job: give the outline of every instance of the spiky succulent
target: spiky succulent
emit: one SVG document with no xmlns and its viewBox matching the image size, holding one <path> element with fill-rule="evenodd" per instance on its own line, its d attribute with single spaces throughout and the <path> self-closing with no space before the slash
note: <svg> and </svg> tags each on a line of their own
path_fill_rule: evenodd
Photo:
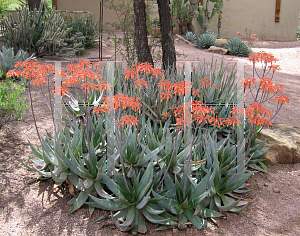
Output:
<svg viewBox="0 0 300 236">
<path fill-rule="evenodd" d="M 250 48 L 239 38 L 231 38 L 228 42 L 225 48 L 228 49 L 228 53 L 232 55 L 243 57 L 248 57 L 250 54 Z"/>
<path fill-rule="evenodd" d="M 198 37 L 195 41 L 197 47 L 204 49 L 207 49 L 211 47 L 212 46 L 217 46 L 216 41 L 216 37 L 214 35 L 210 34 L 203 34 L 199 36 Z"/>
<path fill-rule="evenodd" d="M 23 51 L 22 49 L 18 50 L 17 54 L 15 56 L 14 49 L 12 48 L 7 48 L 4 46 L 2 46 L 2 53 L 0 50 L 0 70 L 4 71 L 3 72 L 3 76 L 5 76 L 8 70 L 14 69 L 14 63 L 18 61 L 24 61 L 34 59 L 33 55 L 29 56 L 27 52 Z"/>
<path fill-rule="evenodd" d="M 195 42 L 193 41 L 197 38 L 194 32 L 189 32 L 191 31 L 187 32 L 185 36 L 188 41 Z"/>
</svg>

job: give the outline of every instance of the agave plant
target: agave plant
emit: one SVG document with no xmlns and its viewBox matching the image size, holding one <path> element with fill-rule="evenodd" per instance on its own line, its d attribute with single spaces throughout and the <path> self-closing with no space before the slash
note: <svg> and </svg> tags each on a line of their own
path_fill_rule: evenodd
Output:
<svg viewBox="0 0 300 236">
<path fill-rule="evenodd" d="M 30 57 L 27 52 L 23 51 L 22 49 L 18 50 L 17 54 L 15 56 L 14 49 L 12 48 L 7 48 L 4 46 L 2 46 L 2 53 L 0 50 L 0 70 L 4 71 L 2 76 L 4 77 L 8 71 L 9 70 L 14 69 L 14 66 L 15 62 L 20 61 L 24 61 L 31 60 L 35 58 L 33 54 Z"/>
<path fill-rule="evenodd" d="M 249 47 L 239 38 L 235 38 L 237 37 L 229 39 L 227 45 L 226 44 L 225 48 L 228 49 L 228 53 L 232 55 L 244 57 L 249 57 L 250 53 L 251 52 Z"/>
<path fill-rule="evenodd" d="M 203 49 L 207 49 L 211 47 L 212 46 L 217 46 L 216 41 L 216 39 L 214 35 L 210 34 L 203 34 L 199 36 L 198 37 L 195 41 L 196 46 Z"/>
<path fill-rule="evenodd" d="M 188 31 L 190 32 L 187 32 L 185 36 L 188 41 L 193 42 L 194 42 L 194 41 L 197 37 L 194 32 Z"/>
</svg>

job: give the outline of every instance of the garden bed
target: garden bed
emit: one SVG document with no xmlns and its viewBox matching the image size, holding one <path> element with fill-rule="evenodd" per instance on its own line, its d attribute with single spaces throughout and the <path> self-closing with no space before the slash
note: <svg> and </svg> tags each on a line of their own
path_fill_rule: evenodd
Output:
<svg viewBox="0 0 300 236">
<path fill-rule="evenodd" d="M 27 139 L 34 143 L 38 143 L 35 130 L 33 126 L 33 121 L 29 109 L 24 119 L 28 123 L 20 122 L 6 126 L 12 129 L 7 131 L 1 130 L 0 138 L 1 142 L 0 159 L 1 182 L 0 189 L 0 207 L 1 211 L 0 220 L 0 235 L 7 235 L 97 235 L 121 235 L 121 233 L 105 220 L 98 223 L 93 223 L 99 216 L 104 215 L 103 211 L 95 211 L 91 218 L 89 218 L 88 208 L 84 207 L 72 214 L 67 213 L 72 206 L 66 204 L 70 199 L 70 195 L 62 193 L 57 186 L 54 190 L 50 182 L 38 182 L 28 185 L 29 181 L 38 176 L 29 171 L 17 161 L 21 160 L 29 164 L 28 156 L 32 156 Z M 205 235 L 213 235 L 217 234 L 228 235 L 274 235 L 279 234 L 292 235 L 300 233 L 299 203 L 300 195 L 300 165 L 283 165 L 269 166 L 270 171 L 266 173 L 259 173 L 249 179 L 247 189 L 255 189 L 244 197 L 253 201 L 245 210 L 238 214 L 226 213 L 212 229 L 205 228 L 200 231 Z M 300 111 L 295 106 L 300 99 L 296 89 L 299 84 L 299 76 L 282 73 L 278 72 L 275 78 L 276 83 L 283 84 L 292 102 L 283 108 L 273 123 L 286 123 L 299 126 L 298 119 Z M 197 59 L 210 61 L 212 56 L 209 52 L 185 45 L 181 42 L 177 42 L 176 47 L 179 52 L 188 55 L 187 57 L 179 57 L 178 60 L 193 60 Z M 41 105 L 37 109 L 39 120 L 38 125 L 44 131 L 51 131 L 50 126 L 51 121 L 50 116 L 46 111 L 46 107 Z M 149 230 L 148 235 L 198 234 L 195 228 L 191 226 L 185 232 L 177 229 L 172 229 L 165 232 L 155 232 L 153 225 Z M 86 58 L 96 58 L 99 52 L 95 49 L 84 56 Z M 36 102 L 42 100 L 37 88 L 35 95 Z M 246 65 L 246 73 L 251 73 L 251 67 Z M 214 55 L 214 59 L 222 59 L 221 55 Z M 224 56 L 228 60 L 236 57 Z M 108 53 L 112 49 L 106 48 Z M 106 227 L 102 226 L 107 223 Z"/>
</svg>

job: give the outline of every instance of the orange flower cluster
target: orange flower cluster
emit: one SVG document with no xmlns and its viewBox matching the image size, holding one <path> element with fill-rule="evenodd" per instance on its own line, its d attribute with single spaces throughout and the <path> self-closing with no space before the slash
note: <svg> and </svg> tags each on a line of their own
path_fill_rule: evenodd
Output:
<svg viewBox="0 0 300 236">
<path fill-rule="evenodd" d="M 137 125 L 138 121 L 134 116 L 128 115 L 127 116 L 123 116 L 119 122 L 119 123 L 123 128 L 125 123 L 126 124 L 128 128 L 131 125 Z"/>
<path fill-rule="evenodd" d="M 188 104 L 188 103 L 175 107 L 170 108 L 174 111 L 174 113 L 176 120 L 176 125 L 180 128 L 185 127 L 192 124 L 192 120 L 196 122 L 197 126 L 198 125 L 202 123 L 209 124 L 215 126 L 221 127 L 222 126 L 233 126 L 238 125 L 241 123 L 239 119 L 235 116 L 237 112 L 235 112 L 237 108 L 233 108 L 233 112 L 232 112 L 234 116 L 225 119 L 221 118 L 217 118 L 214 111 L 216 109 L 211 106 L 208 106 L 198 101 L 194 101 L 192 104 Z M 185 116 L 184 111 L 187 106 L 191 106 L 191 117 L 189 116 Z"/>
<path fill-rule="evenodd" d="M 159 77 L 163 78 L 164 76 L 163 70 L 159 69 L 155 69 L 150 63 L 142 63 L 133 65 L 133 68 L 127 69 L 125 70 L 124 75 L 126 79 L 138 79 L 138 73 L 145 73 L 148 75 L 152 74 L 156 79 Z"/>
<path fill-rule="evenodd" d="M 77 63 L 72 63 L 68 64 L 67 69 L 66 71 L 62 71 L 62 77 L 65 77 L 62 82 L 62 90 L 65 94 L 69 90 L 64 86 L 72 86 L 77 84 L 81 84 L 81 88 L 87 93 L 94 90 L 103 91 L 107 89 L 113 87 L 105 82 L 99 80 L 103 79 L 102 78 L 101 74 L 97 72 L 97 71 L 101 69 L 101 63 L 97 62 L 91 63 L 90 61 L 86 60 L 82 60 Z M 96 71 L 93 71 L 92 69 L 96 70 Z"/>
<path fill-rule="evenodd" d="M 32 80 L 33 85 L 42 86 L 48 81 L 46 79 L 48 75 L 54 71 L 54 66 L 50 65 L 41 65 L 37 62 L 31 61 L 19 61 L 15 63 L 15 69 L 13 70 L 8 71 L 7 75 L 8 77 L 12 77 L 16 76 L 17 77 L 21 77 L 31 81 Z"/>
<path fill-rule="evenodd" d="M 265 64 L 269 63 L 273 64 L 273 63 L 278 61 L 279 60 L 275 58 L 273 54 L 262 51 L 259 52 L 249 56 L 249 60 L 255 63 L 260 62 L 264 63 Z"/>
<path fill-rule="evenodd" d="M 258 126 L 265 125 L 267 125 L 268 127 L 272 124 L 269 120 L 269 119 L 265 117 L 267 115 L 270 119 L 271 117 L 271 111 L 263 107 L 262 104 L 255 102 L 254 103 L 250 105 L 246 108 L 245 113 L 246 117 L 249 117 L 249 122 Z"/>
</svg>

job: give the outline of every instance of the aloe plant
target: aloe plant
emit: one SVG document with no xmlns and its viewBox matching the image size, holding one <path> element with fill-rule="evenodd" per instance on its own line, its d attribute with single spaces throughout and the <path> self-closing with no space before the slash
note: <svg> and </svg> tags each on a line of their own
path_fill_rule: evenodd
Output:
<svg viewBox="0 0 300 236">
<path fill-rule="evenodd" d="M 153 163 L 151 160 L 145 171 L 141 170 L 135 177 L 133 183 L 128 180 L 129 184 L 129 189 L 128 190 L 121 174 L 116 171 L 114 175 L 115 180 L 111 179 L 105 175 L 102 175 L 102 181 L 113 194 L 111 195 L 106 195 L 103 200 L 90 195 L 91 199 L 95 202 L 86 203 L 90 206 L 116 212 L 111 218 L 119 230 L 124 231 L 131 230 L 132 234 L 141 233 L 145 233 L 147 230 L 145 222 L 145 219 L 156 224 L 160 224 L 168 226 L 172 226 L 176 225 L 174 217 L 169 214 L 161 207 L 156 203 L 163 199 L 163 196 L 155 197 L 151 197 L 152 190 L 155 185 L 161 176 L 159 173 L 154 177 L 154 170 Z M 123 218 L 123 223 L 118 222 Z"/>
</svg>

